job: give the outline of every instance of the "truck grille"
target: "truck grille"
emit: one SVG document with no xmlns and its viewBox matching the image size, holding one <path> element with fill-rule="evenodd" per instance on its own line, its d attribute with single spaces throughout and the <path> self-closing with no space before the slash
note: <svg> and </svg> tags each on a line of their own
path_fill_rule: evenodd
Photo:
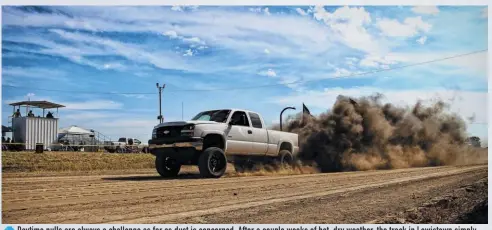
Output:
<svg viewBox="0 0 492 230">
<path fill-rule="evenodd" d="M 181 131 L 184 126 L 171 126 L 167 127 L 161 127 L 156 130 L 156 137 L 159 138 L 171 138 L 178 137 L 181 135 Z"/>
</svg>

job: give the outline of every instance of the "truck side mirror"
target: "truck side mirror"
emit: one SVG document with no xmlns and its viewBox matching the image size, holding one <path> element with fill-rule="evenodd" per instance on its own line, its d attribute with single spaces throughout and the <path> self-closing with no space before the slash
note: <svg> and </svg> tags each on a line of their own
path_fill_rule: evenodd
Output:
<svg viewBox="0 0 492 230">
<path fill-rule="evenodd" d="M 232 120 L 227 124 L 230 126 L 234 125 L 237 123 L 233 120 Z"/>
</svg>

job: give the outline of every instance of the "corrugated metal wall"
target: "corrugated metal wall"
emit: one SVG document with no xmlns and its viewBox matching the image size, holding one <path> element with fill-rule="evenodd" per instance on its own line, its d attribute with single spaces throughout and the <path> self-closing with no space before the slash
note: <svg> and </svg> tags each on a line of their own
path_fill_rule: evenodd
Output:
<svg viewBox="0 0 492 230">
<path fill-rule="evenodd" d="M 35 143 L 43 143 L 45 148 L 51 147 L 51 144 L 55 142 L 57 138 L 58 123 L 58 119 L 47 118 L 26 117 L 14 118 L 14 124 L 16 119 L 19 122 L 18 128 L 14 131 L 16 132 L 16 136 L 20 136 L 21 140 L 24 140 L 26 145 L 26 149 L 32 150 L 35 149 Z"/>
<path fill-rule="evenodd" d="M 13 134 L 14 136 L 13 138 L 14 142 L 19 143 L 25 143 L 26 139 L 25 137 L 26 123 L 26 117 L 20 117 L 18 118 L 13 118 L 12 121 Z"/>
</svg>

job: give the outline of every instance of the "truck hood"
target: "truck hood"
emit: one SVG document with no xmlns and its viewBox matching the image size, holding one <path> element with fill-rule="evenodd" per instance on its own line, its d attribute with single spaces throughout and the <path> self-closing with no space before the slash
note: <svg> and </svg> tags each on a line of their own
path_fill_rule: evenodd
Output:
<svg viewBox="0 0 492 230">
<path fill-rule="evenodd" d="M 192 120 L 190 121 L 181 121 L 165 122 L 157 125 L 153 128 L 165 127 L 174 126 L 183 126 L 189 124 L 216 124 L 219 122 L 209 121 L 204 121 Z"/>
</svg>

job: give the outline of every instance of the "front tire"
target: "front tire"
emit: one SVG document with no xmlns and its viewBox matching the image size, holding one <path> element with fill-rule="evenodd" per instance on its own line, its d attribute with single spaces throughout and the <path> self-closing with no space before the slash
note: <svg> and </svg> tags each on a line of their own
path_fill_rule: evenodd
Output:
<svg viewBox="0 0 492 230">
<path fill-rule="evenodd" d="M 159 173 L 161 177 L 167 177 L 165 178 L 172 177 L 176 177 L 180 171 L 181 165 L 173 159 L 169 157 L 159 156 L 157 156 L 155 162 L 156 169 L 158 173 Z"/>
<path fill-rule="evenodd" d="M 227 160 L 224 152 L 222 149 L 215 147 L 210 147 L 205 149 L 199 158 L 198 165 L 201 176 L 207 178 L 220 178 L 225 173 L 227 166 Z"/>
</svg>

